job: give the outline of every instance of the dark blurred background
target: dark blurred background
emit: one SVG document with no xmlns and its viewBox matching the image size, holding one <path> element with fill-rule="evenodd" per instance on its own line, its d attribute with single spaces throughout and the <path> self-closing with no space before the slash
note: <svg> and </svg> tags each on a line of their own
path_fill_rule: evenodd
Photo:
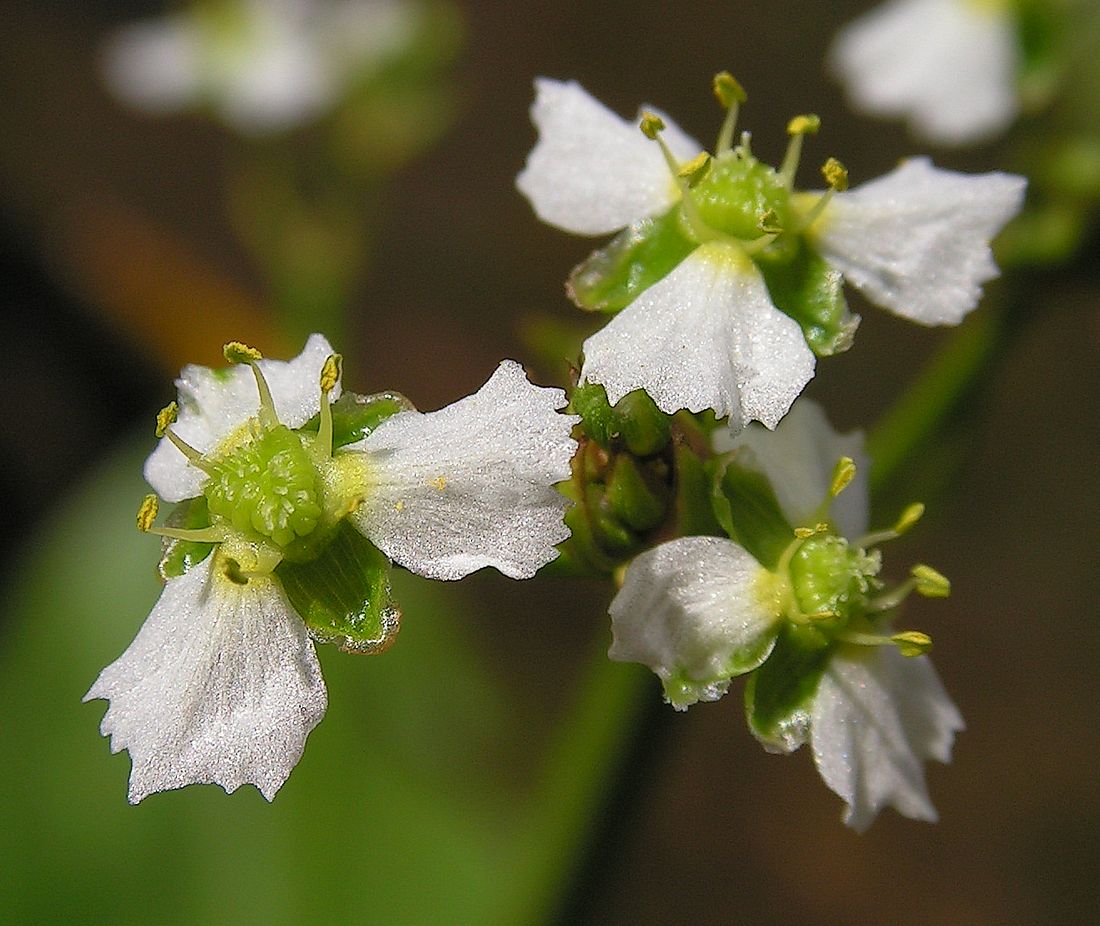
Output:
<svg viewBox="0 0 1100 926">
<path fill-rule="evenodd" d="M 963 457 L 925 524 L 891 555 L 932 563 L 954 581 L 948 603 L 913 602 L 905 621 L 934 635 L 936 666 L 967 720 L 953 766 L 928 769 L 939 825 L 915 824 L 888 811 L 861 837 L 839 824 L 839 802 L 821 783 L 806 752 L 786 759 L 765 755 L 745 729 L 739 694 L 676 716 L 653 692 L 605 812 L 595 813 L 555 910 L 562 923 L 1061 924 L 1094 921 L 1100 863 L 1100 751 L 1096 541 L 1100 284 L 1089 257 L 1032 287 L 1033 311 L 968 418 Z M 80 706 L 79 695 L 140 626 L 141 607 L 118 616 L 119 630 L 68 676 L 25 664 L 95 638 L 24 590 L 61 536 L 97 537 L 94 524 L 72 522 L 122 456 L 136 463 L 152 445 L 151 416 L 172 396 L 171 379 L 183 361 L 215 363 L 222 342 L 239 337 L 291 354 L 272 323 L 262 276 L 237 241 L 225 207 L 227 176 L 242 148 L 225 129 L 196 115 L 154 119 L 135 114 L 107 96 L 96 71 L 96 50 L 113 25 L 163 9 L 161 3 L 7 1 L 0 17 L 0 238 L 0 465 L 7 529 L 0 537 L 8 608 L 0 615 L 0 655 L 9 669 L 0 723 L 9 768 L 0 872 L 0 920 L 16 922 L 261 922 L 259 907 L 195 901 L 203 879 L 168 848 L 142 841 L 115 860 L 97 833 L 126 844 L 147 808 L 124 807 L 126 765 L 94 734 L 102 705 Z M 543 361 L 530 347 L 531 318 L 572 320 L 561 281 L 592 244 L 539 224 L 512 182 L 535 138 L 527 114 L 535 75 L 574 79 L 622 115 L 652 102 L 706 142 L 721 120 L 708 88 L 714 71 L 731 69 L 750 92 L 742 119 L 763 159 L 781 158 L 789 116 L 817 111 L 824 127 L 807 145 L 802 182 L 826 155 L 840 156 L 857 184 L 921 149 L 899 127 L 850 114 L 820 64 L 833 32 L 869 3 L 808 1 L 529 3 L 461 3 L 466 41 L 451 78 L 458 119 L 440 143 L 396 173 L 377 199 L 368 271 L 354 293 L 344 353 L 347 384 L 363 392 L 397 388 L 427 410 L 474 391 L 504 355 L 525 361 L 541 383 L 563 382 L 566 366 Z M 507 580 L 479 574 L 431 600 L 457 620 L 452 633 L 479 658 L 511 720 L 472 746 L 468 776 L 484 780 L 496 817 L 508 820 L 512 798 L 525 793 L 592 649 L 608 641 L 607 590 L 597 583 Z M 871 426 L 946 335 L 910 326 L 852 300 L 865 317 L 852 351 L 822 363 L 810 390 L 842 429 Z M 319 917 L 332 922 L 420 922 L 398 900 L 372 907 L 372 858 L 388 854 L 366 821 L 355 837 L 360 869 L 346 871 L 340 841 L 326 846 L 329 876 L 289 888 L 271 869 L 250 870 L 250 892 L 299 897 L 288 922 L 313 920 L 312 894 L 348 896 Z M 386 897 L 420 894 L 426 878 L 458 876 L 412 864 L 385 869 Z M 66 830 L 58 804 L 76 798 L 57 766 L 68 761 L 80 751 L 80 832 Z M 972 171 L 999 167 L 996 146 L 965 153 L 933 151 L 938 164 Z M 286 791 L 310 783 L 305 766 L 341 695 L 329 671 L 339 654 L 325 661 L 333 706 Z M 444 662 L 417 682 L 462 698 Z M 245 800 L 208 789 L 198 800 L 214 817 Z M 286 795 L 254 814 L 277 813 L 284 799 L 308 815 L 310 794 Z M 141 591 L 147 608 L 156 591 L 147 541 Z M 142 885 L 124 868 L 136 858 L 159 860 Z M 485 871 L 465 876 L 470 896 L 496 889 Z M 49 693 L 13 682 L 43 675 L 61 679 Z M 80 576 L 52 574 L 35 587 L 54 593 Z M 451 757 L 425 742 L 423 762 L 447 764 Z M 123 569 L 96 548 L 91 570 Z M 437 910 L 435 922 L 467 922 L 458 908 Z M 230 822 L 207 833 L 212 841 L 236 839 Z"/>
</svg>

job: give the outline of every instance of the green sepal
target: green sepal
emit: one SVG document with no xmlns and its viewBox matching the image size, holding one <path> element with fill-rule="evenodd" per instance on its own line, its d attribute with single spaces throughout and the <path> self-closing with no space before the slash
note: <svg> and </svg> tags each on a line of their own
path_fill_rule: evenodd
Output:
<svg viewBox="0 0 1100 926">
<path fill-rule="evenodd" d="M 675 527 L 677 536 L 705 535 L 710 536 L 722 536 L 723 530 L 715 515 L 710 496 L 713 479 L 708 467 L 695 451 L 686 443 L 677 443 L 674 447 L 674 455 L 676 476 Z"/>
<path fill-rule="evenodd" d="M 782 261 L 762 259 L 759 263 L 774 305 L 799 323 L 812 350 L 820 357 L 842 352 L 850 347 L 859 319 L 850 312 L 843 293 L 843 276 L 801 240 L 795 253 Z"/>
<path fill-rule="evenodd" d="M 790 753 L 803 744 L 809 733 L 812 703 L 832 649 L 825 637 L 813 628 L 785 624 L 769 657 L 749 678 L 745 690 L 746 714 L 750 730 L 768 749 Z"/>
<path fill-rule="evenodd" d="M 769 571 L 775 568 L 782 554 L 794 539 L 794 531 L 784 515 L 769 480 L 762 472 L 739 465 L 735 457 L 719 469 L 711 497 L 715 517 L 730 538 L 738 543 Z"/>
<path fill-rule="evenodd" d="M 567 293 L 577 306 L 585 310 L 613 313 L 625 308 L 646 289 L 663 278 L 684 260 L 698 244 L 682 230 L 678 205 L 664 215 L 640 220 L 624 229 L 605 247 L 594 252 L 571 272 L 566 284 Z"/>
<path fill-rule="evenodd" d="M 616 457 L 606 487 L 606 501 L 615 515 L 631 528 L 638 531 L 644 531 L 660 523 L 666 515 L 669 499 L 667 483 L 667 467 L 663 467 L 665 479 L 659 478 L 662 473 L 655 473 L 650 466 L 643 468 L 632 456 L 621 454 Z"/>
<path fill-rule="evenodd" d="M 212 550 L 215 544 L 170 538 L 164 538 L 162 557 L 158 565 L 158 573 L 165 580 L 181 576 L 206 558 Z M 166 527 L 191 530 L 210 526 L 206 496 L 200 495 L 177 504 L 164 523 Z"/>
<path fill-rule="evenodd" d="M 367 654 L 381 652 L 391 644 L 399 629 L 400 611 L 392 600 L 389 578 L 390 563 L 382 552 L 344 520 L 330 543 L 320 556 L 307 562 L 282 562 L 275 570 L 291 603 L 305 623 L 312 638 L 318 642 L 335 643 L 348 652 Z"/>
<path fill-rule="evenodd" d="M 584 382 L 575 387 L 571 397 L 571 410 L 582 417 L 585 434 L 602 447 L 610 450 L 617 441 L 632 454 L 639 457 L 651 456 L 663 450 L 671 440 L 671 418 L 660 410 L 644 390 L 636 390 L 626 395 L 613 407 L 609 403 L 603 385 Z"/>
<path fill-rule="evenodd" d="M 638 544 L 638 538 L 632 529 L 621 521 L 607 496 L 606 485 L 591 484 L 586 487 L 584 503 L 587 510 L 592 530 L 598 544 L 602 550 L 613 556 L 622 556 L 635 549 Z"/>
<path fill-rule="evenodd" d="M 388 418 L 402 411 L 415 410 L 415 406 L 401 394 L 394 392 L 386 392 L 369 395 L 361 395 L 351 392 L 344 392 L 331 406 L 333 422 L 333 449 L 354 443 L 369 434 Z M 319 427 L 320 415 L 316 414 L 299 430 L 316 432 Z"/>
</svg>

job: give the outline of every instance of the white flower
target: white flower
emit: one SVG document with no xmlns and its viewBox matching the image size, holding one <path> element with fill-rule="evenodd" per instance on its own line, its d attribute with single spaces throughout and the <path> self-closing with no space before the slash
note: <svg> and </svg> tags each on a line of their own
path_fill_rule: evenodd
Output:
<svg viewBox="0 0 1100 926">
<path fill-rule="evenodd" d="M 291 550 L 290 566 L 323 556 L 345 517 L 387 555 L 412 571 L 434 578 L 455 579 L 488 565 L 514 577 L 529 577 L 558 554 L 554 545 L 570 536 L 562 520 L 568 501 L 551 486 L 569 477 L 576 417 L 556 413 L 566 402 L 563 391 L 532 386 L 517 363 L 505 360 L 480 392 L 434 413 L 397 412 L 360 440 L 334 450 L 330 402 L 340 393 L 339 364 L 325 338 L 313 334 L 300 356 L 288 362 L 263 360 L 243 344 L 226 347 L 238 364 L 223 372 L 189 365 L 178 380 L 179 410 L 170 405 L 157 421 L 165 436 L 144 466 L 148 483 L 167 501 L 205 497 L 209 527 L 153 529 L 167 537 L 214 544 L 212 552 L 182 575 L 168 579 L 160 599 L 133 643 L 97 680 L 84 699 L 105 698 L 112 702 L 101 727 L 115 751 L 128 748 L 133 762 L 129 798 L 135 803 L 154 791 L 211 781 L 229 790 L 252 782 L 270 800 L 299 759 L 308 733 L 323 717 L 327 698 L 307 626 L 294 608 L 276 570 Z M 153 496 L 139 514 L 139 526 L 149 530 L 156 513 Z M 317 415 L 318 429 L 296 431 Z M 333 639 L 326 627 L 317 638 Z"/>
<path fill-rule="evenodd" d="M 830 54 L 830 66 L 846 84 L 853 105 L 868 112 L 888 116 L 907 117 L 913 132 L 928 141 L 954 145 L 968 144 L 990 138 L 1008 126 L 1018 114 L 1017 75 L 1020 54 L 1010 4 L 985 0 L 890 0 L 846 26 L 836 38 Z"/>
<path fill-rule="evenodd" d="M 667 542 L 637 557 L 628 568 L 623 586 L 610 606 L 613 636 L 610 658 L 647 664 L 662 679 L 666 697 L 677 709 L 723 696 L 733 676 L 754 671 L 769 658 L 788 620 L 810 627 L 813 615 L 797 614 L 799 590 L 783 570 L 770 572 L 737 543 L 722 537 L 686 537 Z M 926 656 L 905 657 L 884 637 L 875 638 L 883 645 L 853 645 L 845 641 L 844 627 L 819 623 L 824 634 L 837 634 L 812 700 L 763 742 L 768 750 L 790 752 L 809 740 L 821 777 L 848 805 L 845 822 L 862 831 L 887 804 L 909 818 L 935 820 L 924 777 L 923 761 L 949 761 L 954 735 L 964 724 Z M 816 405 L 801 399 L 772 433 L 753 426 L 734 439 L 719 434 L 720 450 L 735 450 L 737 464 L 767 474 L 786 518 L 796 526 L 817 519 L 839 455 L 864 460 L 861 435 L 837 435 Z M 867 489 L 863 466 L 829 513 L 834 523 L 858 534 L 866 529 Z M 859 550 L 851 560 L 873 576 L 878 561 Z M 850 637 L 871 644 L 866 632 Z M 845 505 L 838 504 L 849 492 L 854 497 Z"/>
<path fill-rule="evenodd" d="M 128 797 L 135 804 L 152 793 L 198 783 L 216 783 L 230 793 L 244 783 L 253 784 L 271 801 L 301 756 L 308 734 L 324 716 L 328 699 L 313 646 L 303 622 L 287 601 L 277 578 L 253 578 L 244 586 L 231 581 L 221 568 L 216 552 L 182 576 L 170 579 L 140 632 L 120 658 L 103 670 L 84 698 L 110 700 L 100 731 L 111 738 L 112 752 L 128 749 L 132 763 Z"/>
<path fill-rule="evenodd" d="M 230 127 L 247 134 L 263 134 L 291 128 L 312 118 L 330 106 L 350 78 L 375 65 L 411 40 L 417 11 L 405 0 L 234 0 L 215 8 L 198 6 L 157 19 L 135 23 L 119 30 L 104 47 L 103 65 L 106 81 L 117 97 L 148 112 L 163 113 L 209 105 Z"/>
<path fill-rule="evenodd" d="M 913 159 L 885 177 L 847 192 L 792 193 L 793 168 L 778 173 L 755 159 L 746 146 L 717 151 L 709 173 L 689 193 L 673 177 L 658 145 L 590 97 L 578 84 L 539 79 L 532 114 L 540 137 L 516 183 L 542 219 L 568 231 L 591 236 L 627 227 L 640 240 L 647 232 L 646 222 L 677 208 L 687 256 L 673 258 L 670 270 L 643 289 L 610 323 L 585 342 L 582 378 L 604 385 L 612 404 L 634 389 L 644 388 L 663 411 L 712 409 L 735 429 L 754 419 L 773 428 L 814 373 L 815 360 L 798 321 L 778 309 L 756 259 L 777 235 L 763 230 L 762 221 L 788 223 L 778 239 L 800 237 L 828 263 L 821 283 L 842 308 L 841 275 L 883 307 L 924 324 L 955 324 L 978 303 L 982 284 L 997 274 L 988 242 L 1020 207 L 1026 181 L 1000 172 L 973 177 L 936 169 L 924 159 Z M 661 137 L 673 159 L 684 163 L 701 149 L 663 115 Z M 840 319 L 833 350 L 844 344 L 856 322 Z M 770 274 L 783 275 L 784 264 L 769 259 Z M 624 278 L 646 269 L 639 262 L 623 270 Z"/>
</svg>

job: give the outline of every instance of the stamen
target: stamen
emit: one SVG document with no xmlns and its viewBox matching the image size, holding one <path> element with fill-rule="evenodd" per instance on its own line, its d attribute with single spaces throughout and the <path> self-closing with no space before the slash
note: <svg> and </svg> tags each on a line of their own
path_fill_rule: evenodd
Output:
<svg viewBox="0 0 1100 926">
<path fill-rule="evenodd" d="M 766 234 L 754 239 L 750 242 L 740 242 L 743 253 L 750 257 L 756 256 L 761 253 L 779 237 L 780 232 Z"/>
<path fill-rule="evenodd" d="M 848 172 L 845 166 L 836 158 L 830 157 L 826 161 L 821 170 L 823 176 L 831 190 L 839 192 L 847 191 L 849 183 Z"/>
<path fill-rule="evenodd" d="M 925 508 L 924 503 L 916 502 L 906 507 L 901 514 L 894 526 L 890 529 L 873 532 L 865 535 L 856 541 L 857 545 L 866 548 L 878 545 L 884 542 L 896 539 L 905 533 L 915 525 L 924 514 Z"/>
<path fill-rule="evenodd" d="M 879 614 L 894 610 L 915 590 L 916 584 L 915 580 L 910 579 L 896 587 L 872 598 L 867 601 L 867 612 Z"/>
<path fill-rule="evenodd" d="M 261 352 L 257 349 L 238 341 L 229 342 L 223 346 L 223 355 L 228 362 L 234 365 L 244 363 L 250 364 L 263 359 Z"/>
<path fill-rule="evenodd" d="M 783 232 L 783 228 L 779 223 L 779 216 L 775 209 L 769 209 L 759 214 L 757 227 L 761 234 L 769 234 L 777 236 Z"/>
<path fill-rule="evenodd" d="M 915 525 L 921 518 L 925 511 L 924 503 L 916 502 L 909 505 L 901 514 L 893 529 L 894 533 L 898 536 L 902 535 Z"/>
<path fill-rule="evenodd" d="M 320 388 L 321 392 L 319 412 L 320 418 L 318 432 L 317 446 L 322 449 L 326 457 L 330 457 L 332 453 L 333 441 L 333 422 L 329 394 L 333 390 L 341 375 L 342 357 L 338 354 L 332 354 L 325 360 L 320 376 Z"/>
<path fill-rule="evenodd" d="M 810 114 L 793 117 L 788 124 L 787 131 L 790 137 L 787 150 L 779 172 L 779 177 L 787 189 L 791 189 L 800 162 L 804 136 L 808 134 L 815 134 L 820 130 L 821 119 L 816 115 Z"/>
<path fill-rule="evenodd" d="M 911 575 L 915 582 L 915 589 L 917 593 L 925 597 L 944 598 L 950 595 L 951 585 L 948 579 L 932 567 L 922 564 L 917 564 L 911 570 Z"/>
<path fill-rule="evenodd" d="M 646 137 L 657 142 L 673 177 L 680 189 L 682 215 L 697 240 L 701 242 L 715 239 L 721 236 L 708 226 L 702 217 L 695 202 L 690 195 L 691 183 L 688 178 L 699 158 L 694 159 L 682 168 L 660 134 L 666 128 L 663 120 L 655 114 L 646 112 L 641 117 L 639 128 Z"/>
<path fill-rule="evenodd" d="M 159 500 L 155 494 L 148 494 L 144 498 L 139 508 L 136 518 L 136 523 L 139 530 L 144 533 L 150 530 L 157 516 L 159 508 Z"/>
<path fill-rule="evenodd" d="M 158 413 L 156 421 L 156 437 L 161 438 L 167 438 L 188 460 L 191 464 L 204 471 L 209 472 L 208 468 L 204 466 L 202 453 L 187 443 L 169 428 L 178 418 L 178 405 L 174 400 Z"/>
<path fill-rule="evenodd" d="M 225 541 L 229 535 L 225 529 L 221 527 L 208 526 L 210 527 L 193 529 L 173 528 L 168 527 L 162 528 L 148 528 L 145 532 L 172 539 L 205 543 L 220 543 Z"/>
<path fill-rule="evenodd" d="M 157 414 L 156 423 L 155 435 L 158 439 L 164 437 L 169 427 L 176 422 L 178 415 L 178 402 L 172 401 Z"/>
<path fill-rule="evenodd" d="M 852 458 L 846 456 L 840 458 L 834 468 L 830 488 L 830 496 L 834 498 L 840 495 L 851 482 L 856 474 L 856 466 Z"/>
<path fill-rule="evenodd" d="M 660 116 L 649 112 L 644 112 L 641 117 L 639 127 L 643 134 L 649 139 L 657 142 L 673 177 L 680 181 L 680 165 L 660 134 L 666 127 Z"/>
<path fill-rule="evenodd" d="M 715 150 L 718 155 L 731 150 L 733 135 L 738 117 L 740 105 L 747 101 L 747 95 L 741 84 L 728 72 L 724 71 L 715 75 L 713 79 L 713 91 L 718 101 L 727 111 L 717 139 Z"/>
<path fill-rule="evenodd" d="M 919 631 L 904 631 L 895 634 L 890 638 L 890 642 L 896 645 L 902 656 L 912 658 L 928 653 L 933 647 L 933 640 L 926 634 Z"/>
<path fill-rule="evenodd" d="M 871 647 L 876 647 L 886 645 L 890 645 L 892 642 L 891 638 L 880 635 L 861 632 L 858 631 L 846 630 L 835 635 L 835 639 L 847 643 L 860 646 Z"/>
<path fill-rule="evenodd" d="M 681 166 L 677 173 L 678 178 L 685 180 L 689 188 L 693 189 L 709 174 L 712 164 L 712 159 L 708 152 L 702 152 L 694 158 Z"/>
<path fill-rule="evenodd" d="M 821 215 L 835 194 L 847 190 L 848 186 L 848 171 L 841 162 L 831 156 L 822 167 L 821 172 L 829 187 L 802 219 L 799 225 L 799 231 L 810 227 Z"/>
<path fill-rule="evenodd" d="M 240 342 L 229 342 L 223 348 L 223 353 L 227 361 L 232 364 L 246 363 L 251 367 L 255 377 L 260 401 L 258 417 L 262 425 L 268 429 L 276 427 L 279 423 L 273 399 L 267 382 L 258 365 L 258 361 L 263 359 L 260 351 Z"/>
<path fill-rule="evenodd" d="M 204 463 L 202 453 L 187 443 L 171 430 L 166 430 L 164 435 L 188 460 L 190 463 L 205 472 L 210 472 Z"/>
</svg>

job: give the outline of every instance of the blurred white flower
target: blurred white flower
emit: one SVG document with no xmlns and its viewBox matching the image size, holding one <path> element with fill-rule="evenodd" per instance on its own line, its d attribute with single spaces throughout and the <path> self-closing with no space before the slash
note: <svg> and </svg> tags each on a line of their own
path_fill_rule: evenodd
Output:
<svg viewBox="0 0 1100 926">
<path fill-rule="evenodd" d="M 103 68 L 108 85 L 120 99 L 148 112 L 164 113 L 208 107 L 231 127 L 243 133 L 257 135 L 288 129 L 314 118 L 334 103 L 350 79 L 374 68 L 411 40 L 419 11 L 409 0 L 220 0 L 214 3 L 196 2 L 176 13 L 122 27 L 104 47 Z"/>
<path fill-rule="evenodd" d="M 829 56 L 829 65 L 845 84 L 854 107 L 873 114 L 906 118 L 914 134 L 928 142 L 960 146 L 985 140 L 1004 130 L 1018 113 L 1017 82 L 1020 54 L 1011 5 L 1003 0 L 890 0 L 844 27 L 837 36 Z"/>
<path fill-rule="evenodd" d="M 863 461 L 862 435 L 839 435 L 831 428 L 819 407 L 803 398 L 772 432 L 753 425 L 732 441 L 723 432 L 716 435 L 722 450 L 735 452 L 736 465 L 766 474 L 786 519 L 793 525 L 820 522 L 824 511 L 831 525 L 800 529 L 777 565 L 767 569 L 736 541 L 717 537 L 684 537 L 659 545 L 634 559 L 610 608 L 613 636 L 610 658 L 647 664 L 661 679 L 667 700 L 679 709 L 720 698 L 737 675 L 772 670 L 764 709 L 749 698 L 750 727 L 769 751 L 792 752 L 808 740 L 821 778 L 848 804 L 844 822 L 862 831 L 887 804 L 913 819 L 936 820 L 924 780 L 924 761 L 948 762 L 955 733 L 964 725 L 926 655 L 906 655 L 875 613 L 879 555 L 833 533 L 834 526 L 857 536 L 866 530 L 867 486 L 862 466 L 835 503 L 851 492 L 844 505 L 822 507 L 830 495 L 838 456 Z M 768 729 L 760 729 L 756 709 L 775 712 Z M 780 646 L 786 649 L 776 670 L 767 662 Z M 760 677 L 750 676 L 750 690 L 760 691 Z M 776 712 L 776 703 L 786 697 L 791 703 Z"/>
</svg>

